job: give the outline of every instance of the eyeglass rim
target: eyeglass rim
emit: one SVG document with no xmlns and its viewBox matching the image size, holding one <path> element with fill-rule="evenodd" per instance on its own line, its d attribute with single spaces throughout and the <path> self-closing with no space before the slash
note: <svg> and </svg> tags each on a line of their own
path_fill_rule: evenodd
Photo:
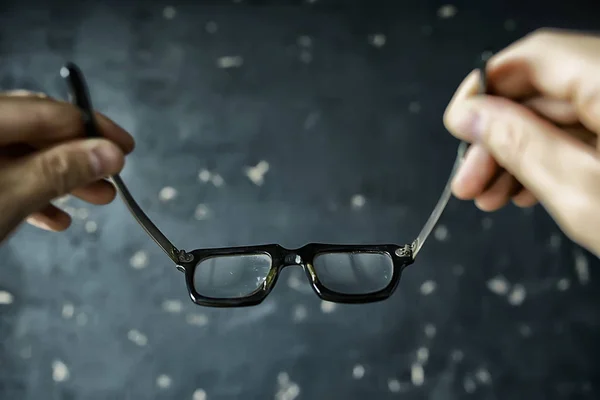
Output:
<svg viewBox="0 0 600 400">
<path fill-rule="evenodd" d="M 216 307 L 239 307 L 257 305 L 265 299 L 275 286 L 282 270 L 289 266 L 300 266 L 306 275 L 310 285 L 317 296 L 323 300 L 338 303 L 352 304 L 377 302 L 388 298 L 395 292 L 404 269 L 414 261 L 408 253 L 404 255 L 398 255 L 396 251 L 398 246 L 394 244 L 360 245 L 343 245 L 316 243 L 311 243 L 295 249 L 288 249 L 276 244 L 215 248 L 194 250 L 195 261 L 184 265 L 180 269 L 185 275 L 187 290 L 192 301 L 198 305 Z M 233 298 L 213 297 L 205 296 L 196 290 L 194 279 L 197 268 L 204 261 L 213 257 L 250 255 L 265 254 L 271 258 L 271 264 L 266 278 L 262 285 L 248 295 Z M 392 263 L 392 275 L 387 285 L 383 288 L 374 292 L 351 294 L 338 292 L 329 288 L 321 282 L 314 267 L 314 261 L 319 255 L 331 253 L 356 254 L 374 253 L 388 255 Z M 297 257 L 297 261 L 291 260 Z"/>
</svg>

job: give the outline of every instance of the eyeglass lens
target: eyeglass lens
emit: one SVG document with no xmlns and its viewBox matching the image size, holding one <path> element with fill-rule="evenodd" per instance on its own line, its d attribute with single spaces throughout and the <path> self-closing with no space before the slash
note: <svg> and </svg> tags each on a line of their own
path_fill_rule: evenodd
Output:
<svg viewBox="0 0 600 400">
<path fill-rule="evenodd" d="M 381 290 L 387 287 L 392 280 L 393 268 L 393 261 L 389 254 L 372 252 L 348 253 L 333 252 L 331 253 L 322 253 L 316 256 L 313 262 L 313 266 L 316 274 L 319 280 L 323 286 L 332 291 L 342 294 L 356 295 L 373 293 Z"/>
<path fill-rule="evenodd" d="M 255 253 L 253 254 L 247 254 L 216 256 L 202 260 L 197 266 L 194 275 L 194 287 L 197 293 L 206 297 L 225 299 L 229 299 L 247 297 L 259 289 L 263 286 L 267 278 L 272 265 L 272 259 L 268 254 L 262 253 Z"/>
</svg>

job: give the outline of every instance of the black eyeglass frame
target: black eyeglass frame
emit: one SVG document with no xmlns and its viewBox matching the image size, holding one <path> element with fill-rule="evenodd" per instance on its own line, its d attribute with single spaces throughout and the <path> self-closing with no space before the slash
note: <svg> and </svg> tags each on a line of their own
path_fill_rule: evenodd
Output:
<svg viewBox="0 0 600 400">
<path fill-rule="evenodd" d="M 122 199 L 134 217 L 147 233 L 175 264 L 177 269 L 184 273 L 188 292 L 191 299 L 196 305 L 216 307 L 240 307 L 257 305 L 265 299 L 274 287 L 282 269 L 288 266 L 301 266 L 305 272 L 314 291 L 323 300 L 339 303 L 369 303 L 385 300 L 394 293 L 399 283 L 403 270 L 414 262 L 417 255 L 438 221 L 451 196 L 451 182 L 463 159 L 468 146 L 467 142 L 461 142 L 458 148 L 457 157 L 445 187 L 433 211 L 415 240 L 411 244 L 345 245 L 311 243 L 296 249 L 287 249 L 277 244 L 219 248 L 197 249 L 189 252 L 178 248 L 157 228 L 135 200 L 119 175 L 113 175 L 111 179 Z M 324 286 L 320 281 L 313 265 L 314 259 L 319 255 L 325 253 L 375 253 L 388 255 L 393 263 L 393 271 L 389 284 L 384 288 L 375 292 L 360 294 L 346 294 L 333 291 Z M 197 266 L 203 261 L 216 256 L 255 255 L 264 254 L 271 258 L 271 266 L 268 274 L 262 285 L 249 295 L 237 298 L 215 298 L 203 296 L 195 290 L 194 277 Z M 61 70 L 61 75 L 68 83 L 70 101 L 81 110 L 86 137 L 95 138 L 101 137 L 95 117 L 87 84 L 81 70 L 73 63 L 67 63 Z M 480 93 L 486 93 L 485 64 L 480 70 Z"/>
</svg>

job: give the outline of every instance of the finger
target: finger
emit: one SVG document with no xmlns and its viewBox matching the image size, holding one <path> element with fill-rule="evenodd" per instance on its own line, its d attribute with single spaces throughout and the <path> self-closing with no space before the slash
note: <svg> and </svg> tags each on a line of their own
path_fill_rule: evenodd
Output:
<svg viewBox="0 0 600 400">
<path fill-rule="evenodd" d="M 104 139 L 89 139 L 64 143 L 17 160 L 0 170 L 0 192 L 5 194 L 0 199 L 0 210 L 10 210 L 20 220 L 43 207 L 52 200 L 67 194 L 79 187 L 88 185 L 106 176 L 118 173 L 124 165 L 124 154 L 115 144 Z"/>
<path fill-rule="evenodd" d="M 69 103 L 29 96 L 5 97 L 0 96 L 0 126 L 4 127 L 0 138 L 0 145 L 15 143 L 52 143 L 85 137 L 83 122 L 80 110 Z M 98 127 L 103 137 L 114 142 L 126 153 L 132 152 L 134 145 L 133 137 L 105 116 L 97 113 Z"/>
<path fill-rule="evenodd" d="M 65 231 L 71 224 L 72 220 L 70 216 L 65 212 L 53 205 L 47 205 L 46 207 L 39 211 L 29 215 L 26 221 L 33 226 L 50 231 Z"/>
<path fill-rule="evenodd" d="M 4 96 L 15 97 L 31 97 L 44 98 L 48 98 L 48 97 L 45 93 L 39 92 L 34 92 L 26 90 L 21 89 L 17 89 L 15 90 L 11 90 L 0 93 L 0 95 Z"/>
<path fill-rule="evenodd" d="M 503 207 L 508 204 L 512 196 L 520 186 L 514 177 L 507 172 L 503 172 L 486 191 L 481 194 L 474 200 L 477 207 L 484 211 L 495 211 Z"/>
<path fill-rule="evenodd" d="M 526 100 L 523 104 L 533 110 L 541 116 L 554 122 L 560 125 L 573 125 L 579 123 L 579 117 L 574 105 L 570 102 L 566 100 L 557 99 L 541 96 L 536 96 L 536 97 Z"/>
<path fill-rule="evenodd" d="M 537 202 L 537 198 L 527 189 L 523 188 L 520 192 L 513 196 L 512 200 L 515 205 L 522 208 L 526 208 L 534 206 Z"/>
<path fill-rule="evenodd" d="M 467 76 L 459 86 L 445 111 L 443 118 L 444 124 L 451 134 L 461 140 L 470 141 L 472 138 L 465 137 L 462 132 L 455 130 L 449 120 L 450 114 L 457 104 L 461 104 L 468 98 L 473 96 L 478 93 L 479 83 L 479 70 L 474 70 Z"/>
<path fill-rule="evenodd" d="M 465 200 L 473 199 L 477 196 L 482 193 L 489 183 L 494 177 L 498 169 L 498 165 L 488 151 L 482 146 L 476 145 L 472 145 L 467 152 L 465 159 L 452 183 L 452 189 L 455 196 L 460 199 Z"/>
<path fill-rule="evenodd" d="M 556 212 L 565 200 L 565 196 L 572 196 L 575 192 L 581 195 L 589 190 L 590 181 L 585 177 L 593 176 L 600 168 L 600 162 L 594 149 L 591 148 L 525 107 L 507 99 L 487 96 L 469 98 L 453 108 L 447 120 L 453 130 L 476 139 L 489 151 L 499 164 L 513 175 L 543 203 Z"/>
<path fill-rule="evenodd" d="M 111 183 L 105 180 L 99 180 L 83 187 L 74 189 L 71 193 L 74 196 L 89 203 L 97 205 L 105 205 L 110 203 L 116 198 L 116 189 Z"/>
<path fill-rule="evenodd" d="M 548 29 L 538 31 L 516 42 L 490 59 L 487 70 L 489 81 L 496 95 L 517 99 L 527 97 L 538 92 L 547 97 L 568 101 L 573 104 L 582 123 L 589 129 L 597 133 L 600 133 L 600 75 L 597 71 L 600 63 L 600 36 L 595 36 Z"/>
</svg>

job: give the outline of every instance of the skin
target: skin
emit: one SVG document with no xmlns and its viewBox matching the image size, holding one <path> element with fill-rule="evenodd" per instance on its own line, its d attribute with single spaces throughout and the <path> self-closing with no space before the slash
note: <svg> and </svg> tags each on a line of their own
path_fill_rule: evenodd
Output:
<svg viewBox="0 0 600 400">
<path fill-rule="evenodd" d="M 130 135 L 103 115 L 97 114 L 99 127 L 105 139 L 85 139 L 80 111 L 71 104 L 50 99 L 43 95 L 20 91 L 0 94 L 0 211 L 0 241 L 4 240 L 24 221 L 46 230 L 59 231 L 67 229 L 71 222 L 70 216 L 50 203 L 55 198 L 70 194 L 92 204 L 101 205 L 108 204 L 115 198 L 116 192 L 113 186 L 103 178 L 120 172 L 124 165 L 125 156 L 134 149 L 134 141 Z"/>
<path fill-rule="evenodd" d="M 463 164 L 453 182 L 453 194 L 460 199 L 471 200 L 483 211 L 496 211 L 511 202 L 521 207 L 530 207 L 540 202 L 569 237 L 600 257 L 600 157 L 600 72 L 600 37 L 564 31 L 543 29 L 528 35 L 497 54 L 489 61 L 487 73 L 492 95 L 477 95 L 478 73 L 473 71 L 458 88 L 444 115 L 445 126 L 455 136 L 472 144 Z"/>
</svg>

